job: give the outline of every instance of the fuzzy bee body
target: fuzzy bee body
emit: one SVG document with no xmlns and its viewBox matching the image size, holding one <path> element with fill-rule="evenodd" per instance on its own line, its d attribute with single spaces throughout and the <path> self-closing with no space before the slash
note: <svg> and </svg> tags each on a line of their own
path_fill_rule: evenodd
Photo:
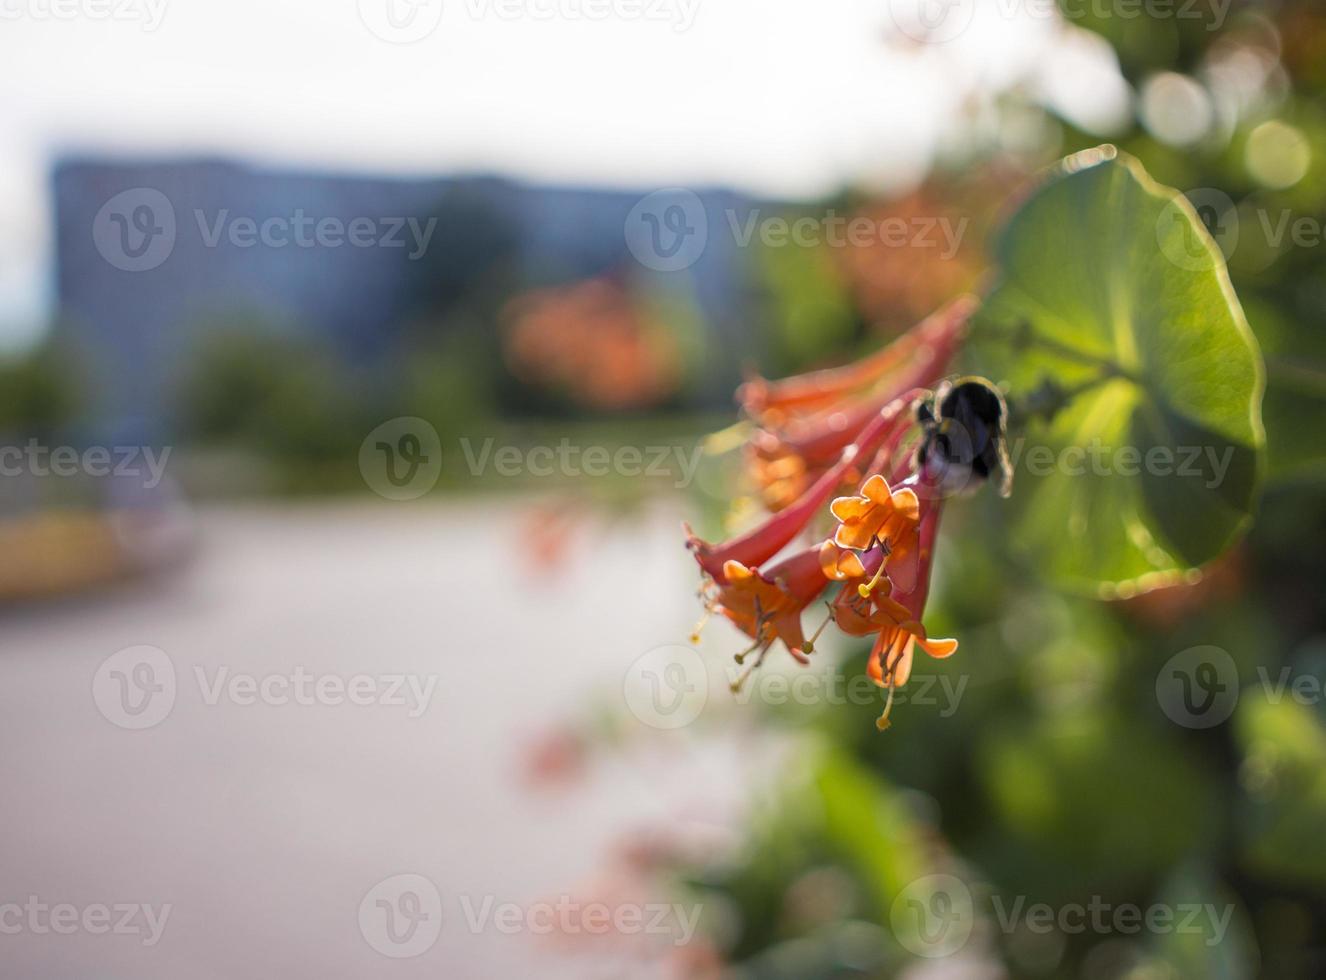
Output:
<svg viewBox="0 0 1326 980">
<path fill-rule="evenodd" d="M 1012 474 L 1006 446 L 1007 405 L 1001 392 L 990 382 L 978 377 L 964 377 L 943 383 L 935 392 L 932 401 L 921 404 L 917 413 L 923 436 L 916 456 L 921 467 L 937 474 L 946 493 L 954 493 L 977 486 L 982 481 L 990 478 L 1001 496 L 1009 496 Z"/>
</svg>

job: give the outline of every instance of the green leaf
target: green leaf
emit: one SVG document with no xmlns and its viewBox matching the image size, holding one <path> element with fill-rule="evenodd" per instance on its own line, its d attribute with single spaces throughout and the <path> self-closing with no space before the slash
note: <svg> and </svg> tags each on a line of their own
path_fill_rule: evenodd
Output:
<svg viewBox="0 0 1326 980">
<path fill-rule="evenodd" d="M 1106 146 L 1064 160 L 1011 218 L 996 244 L 1001 276 L 980 314 L 975 338 L 983 370 L 1008 386 L 1016 414 L 1032 392 L 1076 395 L 1048 422 L 1035 422 L 1012 445 L 1019 512 L 1014 539 L 1048 578 L 1060 585 L 1115 598 L 1175 582 L 1221 554 L 1249 524 L 1263 467 L 1264 439 L 1260 410 L 1264 383 L 1261 356 L 1229 280 L 1220 252 L 1182 194 L 1154 183 L 1137 161 Z"/>
</svg>

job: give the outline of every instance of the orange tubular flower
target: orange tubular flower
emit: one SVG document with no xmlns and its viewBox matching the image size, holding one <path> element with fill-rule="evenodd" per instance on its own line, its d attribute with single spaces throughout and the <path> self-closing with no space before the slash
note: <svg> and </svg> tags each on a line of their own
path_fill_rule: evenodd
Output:
<svg viewBox="0 0 1326 980">
<path fill-rule="evenodd" d="M 801 614 L 829 585 L 820 568 L 819 545 L 793 555 L 764 572 L 750 568 L 736 561 L 729 561 L 724 570 L 725 581 L 709 604 L 712 611 L 721 614 L 754 640 L 753 646 L 736 657 L 740 664 L 749 653 L 758 651 L 757 667 L 775 640 L 780 640 L 794 657 L 804 663 L 809 662 L 805 654 L 811 648 L 802 631 Z"/>
<path fill-rule="evenodd" d="M 912 618 L 909 610 L 883 591 L 877 591 L 868 598 L 864 598 L 850 589 L 844 589 L 830 608 L 835 623 L 845 634 L 853 636 L 869 636 L 891 628 L 901 621 L 908 621 Z"/>
<path fill-rule="evenodd" d="M 837 464 L 825 473 L 791 506 L 775 514 L 756 528 L 724 543 L 715 545 L 698 538 L 687 525 L 683 525 L 687 538 L 687 546 L 694 554 L 704 573 L 720 585 L 725 582 L 725 565 L 732 560 L 746 566 L 757 566 L 777 554 L 799 534 L 829 499 L 844 483 L 859 479 L 859 466 L 877 452 L 884 442 L 900 439 L 910 421 L 907 412 L 911 399 L 896 401 L 884 407 L 860 434 L 858 441 L 842 450 Z"/>
<path fill-rule="evenodd" d="M 738 400 L 747 416 L 763 426 L 779 426 L 799 415 L 814 414 L 845 399 L 893 380 L 894 375 L 907 371 L 938 366 L 938 376 L 942 374 L 965 333 L 966 322 L 979 303 L 973 296 L 963 296 L 953 301 L 876 353 L 847 366 L 816 371 L 776 381 L 754 377 L 738 390 Z M 894 383 L 895 390 L 927 382 L 919 381 L 903 385 Z"/>
<path fill-rule="evenodd" d="M 739 395 L 747 416 L 759 426 L 746 449 L 765 499 L 773 513 L 754 529 L 717 545 L 702 541 L 686 527 L 687 545 L 700 567 L 706 613 L 722 615 L 750 638 L 752 644 L 735 658 L 742 664 L 755 653 L 734 689 L 761 664 L 775 642 L 781 642 L 798 662 L 806 664 L 822 631 L 832 624 L 849 636 L 874 637 L 866 674 L 888 693 L 877 727 L 887 729 L 896 689 L 908 682 L 917 647 L 933 658 L 946 658 L 957 652 L 957 640 L 930 637 L 923 624 L 940 518 L 952 472 L 983 479 L 1006 468 L 1002 441 L 1007 410 L 1001 393 L 984 378 L 942 383 L 933 393 L 922 386 L 938 383 L 960 341 L 975 302 L 965 297 L 940 311 L 882 351 L 853 366 L 772 382 L 757 378 L 743 386 Z M 989 430 L 987 445 L 967 459 L 946 438 L 944 419 L 970 419 Z M 793 544 L 826 509 L 836 522 L 832 536 L 800 551 Z M 808 638 L 803 630 L 802 613 L 831 588 L 825 622 Z"/>
<path fill-rule="evenodd" d="M 915 646 L 919 646 L 930 656 L 940 660 L 953 655 L 959 646 L 956 639 L 930 639 L 921 621 L 928 595 L 933 549 L 942 508 L 941 502 L 927 499 L 918 534 L 918 571 L 915 586 L 910 592 L 896 593 L 891 597 L 872 596 L 881 630 L 871 652 L 867 672 L 877 685 L 889 688 L 886 706 L 876 725 L 881 730 L 888 728 L 894 689 L 906 684 L 911 672 Z"/>
<path fill-rule="evenodd" d="M 890 598 L 891 587 L 882 574 L 888 551 L 883 544 L 861 554 L 841 547 L 836 541 L 830 539 L 821 544 L 820 561 L 823 574 L 832 581 L 844 583 L 844 587 L 830 606 L 831 617 L 842 631 L 852 636 L 866 636 L 877 632 L 885 626 L 897 621 L 897 612 L 902 608 Z M 869 576 L 873 585 L 868 589 L 862 587 Z M 871 602 L 877 602 L 880 608 L 875 610 Z M 881 579 L 885 579 L 883 587 L 878 587 Z"/>
<path fill-rule="evenodd" d="M 895 399 L 875 400 L 846 412 L 832 412 L 811 422 L 802 423 L 795 435 L 778 435 L 766 430 L 758 430 L 750 438 L 747 448 L 747 468 L 766 508 L 774 513 L 781 511 L 805 494 L 807 489 L 822 476 L 848 443 L 854 440 L 861 441 L 863 429 L 877 413 L 899 404 L 908 405 L 925 394 L 924 388 L 912 388 Z M 878 452 L 893 455 L 908 428 L 899 425 Z"/>
<path fill-rule="evenodd" d="M 892 542 L 918 523 L 920 505 L 915 491 L 906 486 L 892 492 L 883 475 L 875 474 L 866 481 L 859 496 L 844 496 L 832 502 L 831 511 L 840 523 L 835 535 L 835 542 L 842 548 L 865 550 L 885 541 Z"/>
<path fill-rule="evenodd" d="M 955 639 L 929 639 L 921 620 L 928 593 L 933 551 L 942 505 L 922 482 L 926 474 L 915 474 L 894 492 L 880 474 L 870 477 L 859 496 L 838 498 L 831 509 L 840 522 L 834 538 L 824 543 L 819 554 L 824 576 L 846 584 L 830 608 L 833 619 L 842 631 L 855 637 L 878 633 L 866 670 L 875 683 L 890 690 L 887 704 L 878 725 L 886 729 L 895 689 L 905 684 L 911 671 L 915 647 L 919 645 L 930 657 L 950 657 L 958 648 Z M 914 487 L 924 490 L 919 498 Z"/>
<path fill-rule="evenodd" d="M 883 545 L 885 549 L 885 560 L 871 581 L 859 587 L 862 597 L 869 597 L 887 567 L 891 578 L 905 591 L 914 587 L 916 579 L 916 528 L 920 518 L 920 503 L 914 490 L 906 485 L 893 492 L 882 475 L 876 474 L 868 479 L 858 496 L 841 497 L 832 502 L 831 513 L 840 522 L 834 537 L 835 543 L 842 548 L 864 551 Z"/>
<path fill-rule="evenodd" d="M 863 427 L 880 408 L 911 390 L 935 384 L 943 375 L 965 333 L 966 323 L 976 301 L 965 297 L 949 305 L 865 361 L 842 368 L 814 372 L 775 383 L 757 379 L 744 385 L 738 395 L 747 414 L 762 426 L 751 436 L 747 451 L 748 467 L 765 503 L 773 512 L 789 505 L 831 464 L 840 450 L 857 438 Z"/>
</svg>

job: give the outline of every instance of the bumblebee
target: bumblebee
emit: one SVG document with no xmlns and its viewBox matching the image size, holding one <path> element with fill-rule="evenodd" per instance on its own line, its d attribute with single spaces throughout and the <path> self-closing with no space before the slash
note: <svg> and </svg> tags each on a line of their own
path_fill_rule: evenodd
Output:
<svg viewBox="0 0 1326 980">
<path fill-rule="evenodd" d="M 956 493 L 989 478 L 1001 496 L 1007 497 L 1011 491 L 1012 468 L 1008 458 L 1006 429 L 1008 410 L 1003 394 L 989 381 L 976 377 L 964 377 L 942 383 L 931 399 L 917 407 L 917 418 L 922 430 L 922 438 L 917 453 L 918 462 L 923 468 L 930 459 L 932 473 L 937 459 L 940 484 L 947 493 Z"/>
</svg>

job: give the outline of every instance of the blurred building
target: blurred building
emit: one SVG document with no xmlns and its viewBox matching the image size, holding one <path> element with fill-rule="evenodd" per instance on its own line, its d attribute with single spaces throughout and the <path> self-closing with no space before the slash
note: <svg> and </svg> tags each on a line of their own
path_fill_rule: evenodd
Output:
<svg viewBox="0 0 1326 980">
<path fill-rule="evenodd" d="M 91 386 L 87 400 L 108 429 L 154 438 L 170 434 L 169 403 L 184 364 L 207 334 L 240 321 L 319 340 L 348 363 L 371 365 L 392 354 L 410 320 L 441 308 L 480 288 L 510 293 L 607 274 L 653 277 L 688 290 L 707 329 L 720 336 L 713 350 L 734 349 L 747 326 L 738 315 L 746 275 L 732 235 L 709 234 L 694 262 L 679 269 L 632 252 L 625 230 L 647 192 L 534 187 L 494 178 L 382 179 L 261 169 L 213 160 L 147 162 L 71 159 L 58 164 L 53 175 L 58 302 L 56 337 L 78 353 Z M 743 203 L 733 194 L 709 191 L 696 195 L 712 229 L 726 226 L 723 216 Z M 737 366 L 714 358 L 716 391 Z"/>
</svg>

